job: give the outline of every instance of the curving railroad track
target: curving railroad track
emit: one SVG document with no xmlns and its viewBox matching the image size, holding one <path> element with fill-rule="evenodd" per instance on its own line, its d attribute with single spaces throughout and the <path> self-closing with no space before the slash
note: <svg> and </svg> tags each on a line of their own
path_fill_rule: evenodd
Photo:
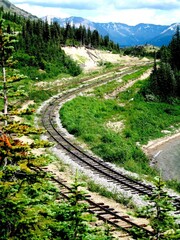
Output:
<svg viewBox="0 0 180 240">
<path fill-rule="evenodd" d="M 126 191 L 130 191 L 132 194 L 145 195 L 152 195 L 153 188 L 152 186 L 133 179 L 115 170 L 102 160 L 98 158 L 87 152 L 67 138 L 64 133 L 60 128 L 58 124 L 60 104 L 68 99 L 73 97 L 82 92 L 99 84 L 102 84 L 124 75 L 132 72 L 132 70 L 125 69 L 124 71 L 121 71 L 114 76 L 109 76 L 101 78 L 94 82 L 88 80 L 88 84 L 87 82 L 79 88 L 71 90 L 68 92 L 60 94 L 54 97 L 50 100 L 42 107 L 41 112 L 42 119 L 41 117 L 42 124 L 46 130 L 50 141 L 56 142 L 56 147 L 62 149 L 69 155 L 71 159 L 84 168 L 89 170 L 101 177 L 106 179 L 117 186 L 118 186 Z M 180 209 L 180 199 L 171 195 L 173 203 L 176 207 L 177 213 L 179 213 Z"/>
</svg>

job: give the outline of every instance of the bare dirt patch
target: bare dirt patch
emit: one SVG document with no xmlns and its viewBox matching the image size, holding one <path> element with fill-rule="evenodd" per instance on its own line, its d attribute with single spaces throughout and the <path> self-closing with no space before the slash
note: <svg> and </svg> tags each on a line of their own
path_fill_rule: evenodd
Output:
<svg viewBox="0 0 180 240">
<path fill-rule="evenodd" d="M 102 65 L 107 62 L 113 63 L 117 63 L 125 65 L 134 65 L 144 62 L 149 62 L 149 59 L 146 58 L 140 59 L 136 57 L 124 56 L 119 55 L 121 54 L 114 54 L 109 51 L 100 50 L 88 49 L 84 47 L 66 47 L 62 48 L 65 52 L 68 55 L 73 59 L 79 63 L 81 67 L 82 67 L 84 71 L 96 70 L 100 68 L 100 65 Z"/>
<path fill-rule="evenodd" d="M 116 132 L 121 132 L 124 127 L 124 125 L 123 121 L 114 122 L 110 121 L 106 124 L 106 128 L 107 127 L 111 129 Z"/>
</svg>

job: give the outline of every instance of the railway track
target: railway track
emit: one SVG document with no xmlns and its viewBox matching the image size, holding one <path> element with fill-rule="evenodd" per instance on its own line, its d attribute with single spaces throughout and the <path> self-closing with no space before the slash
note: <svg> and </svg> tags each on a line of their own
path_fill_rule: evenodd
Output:
<svg viewBox="0 0 180 240">
<path fill-rule="evenodd" d="M 109 224 L 112 228 L 113 226 L 112 231 L 115 230 L 123 231 L 132 234 L 131 232 L 132 228 L 141 229 L 139 230 L 143 231 L 146 236 L 151 236 L 153 235 L 153 231 L 149 228 L 147 224 L 138 224 L 132 219 L 129 216 L 122 213 L 118 212 L 113 208 L 101 202 L 99 203 L 93 201 L 90 195 L 85 195 L 85 199 L 84 202 L 88 204 L 87 211 L 90 213 L 94 215 L 100 220 Z M 31 166 L 31 170 L 38 172 L 42 171 L 46 173 L 51 173 L 47 175 L 50 176 L 51 181 L 55 182 L 57 186 L 60 190 L 60 193 L 61 197 L 57 199 L 69 199 L 72 193 L 71 189 L 64 180 L 57 176 L 52 172 L 49 172 L 47 168 L 43 168 Z"/>
<path fill-rule="evenodd" d="M 71 159 L 84 168 L 88 169 L 99 176 L 104 178 L 119 187 L 134 194 L 143 195 L 147 195 L 152 196 L 153 186 L 145 184 L 139 181 L 133 179 L 115 170 L 111 167 L 105 162 L 87 152 L 80 147 L 73 143 L 66 137 L 64 133 L 60 128 L 58 124 L 60 104 L 70 98 L 86 90 L 95 86 L 98 84 L 102 84 L 109 81 L 111 81 L 116 77 L 111 76 L 107 76 L 107 78 L 104 77 L 102 80 L 100 77 L 98 82 L 89 82 L 89 84 L 84 85 L 77 89 L 71 90 L 68 92 L 60 94 L 50 100 L 41 110 L 42 124 L 47 131 L 48 137 L 49 135 L 50 141 L 56 142 L 56 147 L 64 150 L 71 158 Z M 180 199 L 175 196 L 171 196 L 173 203 L 176 208 L 176 213 L 180 213 Z M 133 71 L 126 70 L 116 75 L 117 78 L 131 72 Z"/>
</svg>

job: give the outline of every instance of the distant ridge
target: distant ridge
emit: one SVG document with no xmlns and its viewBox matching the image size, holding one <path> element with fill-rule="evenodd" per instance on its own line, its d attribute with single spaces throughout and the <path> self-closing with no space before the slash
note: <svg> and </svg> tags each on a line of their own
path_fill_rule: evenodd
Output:
<svg viewBox="0 0 180 240">
<path fill-rule="evenodd" d="M 57 22 L 61 26 L 65 26 L 67 22 L 78 27 L 81 25 L 92 30 L 98 30 L 99 34 L 103 36 L 108 35 L 111 40 L 118 44 L 122 47 L 149 44 L 156 46 L 168 45 L 176 31 L 177 27 L 180 23 L 174 23 L 170 25 L 160 25 L 140 23 L 135 26 L 130 26 L 126 24 L 114 22 L 105 23 L 101 23 L 93 22 L 84 18 L 80 17 L 75 17 L 63 18 L 51 16 L 46 16 L 41 19 L 46 20 L 50 23 L 53 22 Z M 3 7 L 5 11 L 10 11 L 15 13 L 26 18 L 37 19 L 37 17 L 17 7 L 8 0 L 0 0 L 0 7 Z"/>
<path fill-rule="evenodd" d="M 107 23 L 96 23 L 80 17 L 59 18 L 57 17 L 45 16 L 42 20 L 48 20 L 49 23 L 53 22 L 57 22 L 61 26 L 66 26 L 66 23 L 70 23 L 71 25 L 75 25 L 75 27 L 79 27 L 81 25 L 92 30 L 98 30 L 99 34 L 103 36 L 108 35 L 113 42 L 119 43 L 121 47 L 126 46 L 131 46 L 149 44 L 156 46 L 168 45 L 176 31 L 178 23 L 174 23 L 170 25 L 160 25 L 140 23 L 135 26 L 130 26 L 126 24 L 120 23 L 111 22 Z"/>
<path fill-rule="evenodd" d="M 7 0 L 0 0 L 0 7 L 4 7 L 2 8 L 6 11 L 9 11 L 17 14 L 18 15 L 22 16 L 26 18 L 35 19 L 37 19 L 37 17 L 17 7 L 9 1 Z"/>
</svg>

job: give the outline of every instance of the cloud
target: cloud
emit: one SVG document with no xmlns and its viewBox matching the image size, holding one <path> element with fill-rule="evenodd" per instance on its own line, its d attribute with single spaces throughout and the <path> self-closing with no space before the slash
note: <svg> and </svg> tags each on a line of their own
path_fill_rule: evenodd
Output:
<svg viewBox="0 0 180 240">
<path fill-rule="evenodd" d="M 167 10 L 180 8 L 180 0 L 145 0 L 147 1 L 138 0 L 134 1 L 136 0 L 111 0 L 112 3 L 116 9 L 152 9 Z"/>
<path fill-rule="evenodd" d="M 38 6 L 56 8 L 70 9 L 85 10 L 95 10 L 99 8 L 108 10 L 109 12 L 109 7 L 113 7 L 112 8 L 121 10 L 122 9 L 151 9 L 168 10 L 180 8 L 180 0 L 145 0 L 147 1 L 141 0 L 89 0 L 53 0 L 49 1 L 45 0 L 12 0 L 13 3 L 18 4 L 28 4 L 32 6 Z"/>
<path fill-rule="evenodd" d="M 39 17 L 42 17 L 47 15 L 51 15 L 63 18 L 65 17 L 76 16 L 82 17 L 95 22 L 118 22 L 125 23 L 130 25 L 134 25 L 140 23 L 150 23 L 166 25 L 177 22 L 180 22 L 180 0 L 115 0 L 47 0 L 12 0 L 10 1 L 18 7 L 27 11 Z"/>
<path fill-rule="evenodd" d="M 13 0 L 15 1 L 11 1 L 15 4 L 27 4 L 31 6 L 37 6 L 53 8 L 59 8 L 72 9 L 76 9 L 80 10 L 84 9 L 93 10 L 98 8 L 99 6 L 100 8 L 100 2 L 98 1 L 80 0 L 82 1 L 70 0 L 63 1 L 55 0 L 48 1 L 42 0 L 43 1 L 39 0 L 38 1 L 32 0 Z"/>
</svg>

